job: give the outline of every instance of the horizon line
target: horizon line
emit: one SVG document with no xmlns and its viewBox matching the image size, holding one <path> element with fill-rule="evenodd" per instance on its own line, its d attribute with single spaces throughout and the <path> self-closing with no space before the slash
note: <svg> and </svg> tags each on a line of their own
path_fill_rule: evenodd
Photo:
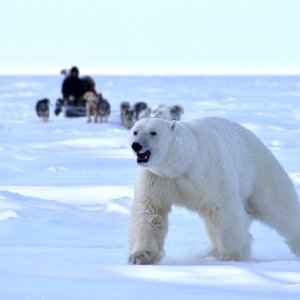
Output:
<svg viewBox="0 0 300 300">
<path fill-rule="evenodd" d="M 289 75 L 300 75 L 300 68 L 199 68 L 195 69 L 187 68 L 160 68 L 162 69 L 138 68 L 119 69 L 113 68 L 85 68 L 80 67 L 80 73 L 86 75 L 113 75 L 121 75 L 128 76 L 132 75 L 141 76 L 159 76 L 184 75 L 188 76 L 222 75 Z M 0 75 L 61 75 L 61 72 L 64 68 L 59 69 L 49 68 L 0 68 Z"/>
</svg>

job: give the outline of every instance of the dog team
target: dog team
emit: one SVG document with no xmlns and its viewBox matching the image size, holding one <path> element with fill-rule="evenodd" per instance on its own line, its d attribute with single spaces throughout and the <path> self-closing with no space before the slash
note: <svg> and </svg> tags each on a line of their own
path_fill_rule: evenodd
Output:
<svg viewBox="0 0 300 300">
<path fill-rule="evenodd" d="M 120 119 L 122 125 L 129 129 L 133 126 L 136 121 L 147 117 L 151 117 L 172 120 L 180 120 L 181 116 L 184 112 L 182 105 L 170 105 L 160 104 L 156 109 L 152 109 L 144 102 L 137 102 L 132 107 L 128 101 L 123 101 L 120 106 Z M 88 123 L 93 121 L 96 123 L 100 121 L 100 123 L 107 122 L 111 112 L 111 107 L 109 101 L 103 98 L 102 94 L 100 92 L 97 96 L 90 92 L 87 92 L 84 97 L 86 114 Z M 38 116 L 42 121 L 46 122 L 49 120 L 50 108 L 50 101 L 47 97 L 38 101 L 36 105 L 36 111 Z M 55 115 L 58 116 L 63 111 L 64 107 L 70 108 L 61 98 L 56 101 Z"/>
<path fill-rule="evenodd" d="M 89 76 L 79 77 L 79 69 L 75 66 L 69 70 L 65 69 L 61 71 L 61 74 L 65 76 L 62 86 L 62 91 L 63 99 L 57 99 L 54 112 L 57 117 L 63 110 L 66 117 L 72 117 L 87 116 L 87 122 L 89 123 L 93 121 L 96 123 L 100 121 L 100 123 L 107 122 L 111 112 L 111 106 L 108 100 L 104 98 L 101 93 L 97 93 L 95 81 Z M 157 108 L 153 110 L 143 101 L 135 103 L 132 107 L 128 101 L 123 101 L 120 106 L 120 114 L 121 122 L 127 129 L 131 128 L 136 121 L 142 118 L 154 116 L 154 117 L 172 120 L 180 120 L 183 109 L 181 105 L 165 105 L 161 104 Z M 36 104 L 36 112 L 38 116 L 42 121 L 46 122 L 49 120 L 50 108 L 50 100 L 47 98 L 39 100 Z"/>
</svg>

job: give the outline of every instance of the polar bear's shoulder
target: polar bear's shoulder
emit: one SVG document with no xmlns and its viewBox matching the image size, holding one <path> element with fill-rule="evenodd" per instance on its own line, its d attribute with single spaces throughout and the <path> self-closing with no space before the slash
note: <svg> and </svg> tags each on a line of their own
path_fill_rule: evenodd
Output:
<svg viewBox="0 0 300 300">
<path fill-rule="evenodd" d="M 207 127 L 212 129 L 225 128 L 241 128 L 241 125 L 232 121 L 223 118 L 215 117 L 203 117 L 205 118 L 201 118 L 187 122 L 188 125 L 189 123 L 191 127 L 200 127 L 202 126 Z"/>
<path fill-rule="evenodd" d="M 213 133 L 221 137 L 231 136 L 238 136 L 253 135 L 249 130 L 239 124 L 229 120 L 221 118 L 215 117 L 206 117 L 187 122 L 186 123 L 187 127 L 189 127 L 197 131 L 205 131 L 210 132 L 211 135 Z"/>
</svg>

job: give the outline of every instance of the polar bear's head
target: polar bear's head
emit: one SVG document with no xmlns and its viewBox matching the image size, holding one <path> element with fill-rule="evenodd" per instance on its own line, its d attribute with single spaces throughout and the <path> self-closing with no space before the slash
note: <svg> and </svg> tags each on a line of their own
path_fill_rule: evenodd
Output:
<svg viewBox="0 0 300 300">
<path fill-rule="evenodd" d="M 141 166 L 151 169 L 161 165 L 161 168 L 163 163 L 167 159 L 171 149 L 170 148 L 172 144 L 174 137 L 172 133 L 174 132 L 176 121 L 169 121 L 156 118 L 144 118 L 135 123 L 135 124 L 130 131 L 129 140 L 130 145 L 135 154 L 137 158 L 137 163 Z"/>
</svg>

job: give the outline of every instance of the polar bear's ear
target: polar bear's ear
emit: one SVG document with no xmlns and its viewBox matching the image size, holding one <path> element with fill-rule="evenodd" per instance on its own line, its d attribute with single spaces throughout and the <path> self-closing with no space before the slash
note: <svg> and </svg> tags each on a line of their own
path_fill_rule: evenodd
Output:
<svg viewBox="0 0 300 300">
<path fill-rule="evenodd" d="M 174 130 L 176 125 L 176 121 L 175 120 L 171 120 L 173 121 L 170 121 L 170 126 L 171 130 Z"/>
</svg>

